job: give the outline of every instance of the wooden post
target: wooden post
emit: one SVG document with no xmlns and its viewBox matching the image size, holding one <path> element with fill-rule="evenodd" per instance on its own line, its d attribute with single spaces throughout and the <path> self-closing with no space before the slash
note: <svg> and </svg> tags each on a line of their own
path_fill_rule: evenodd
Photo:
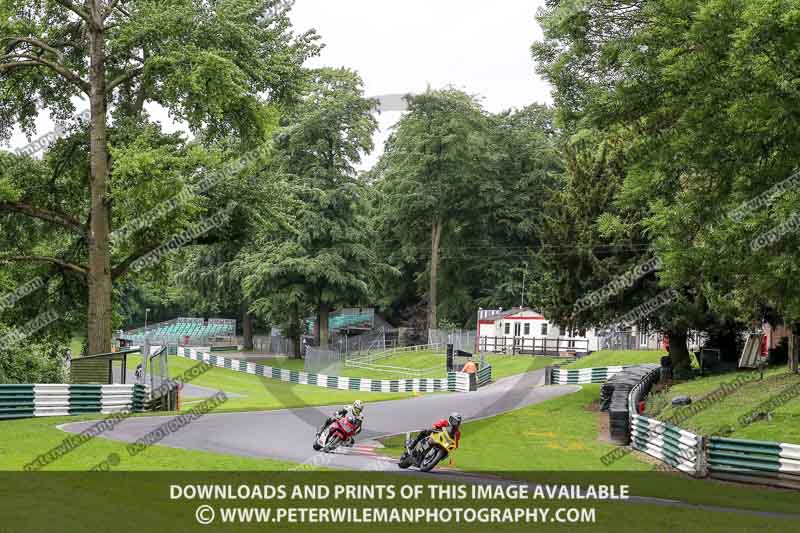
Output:
<svg viewBox="0 0 800 533">
<path fill-rule="evenodd" d="M 790 372 L 794 373 L 798 373 L 799 369 L 798 368 L 798 339 L 795 333 L 793 328 L 789 337 L 788 354 L 789 364 L 789 368 Z"/>
</svg>

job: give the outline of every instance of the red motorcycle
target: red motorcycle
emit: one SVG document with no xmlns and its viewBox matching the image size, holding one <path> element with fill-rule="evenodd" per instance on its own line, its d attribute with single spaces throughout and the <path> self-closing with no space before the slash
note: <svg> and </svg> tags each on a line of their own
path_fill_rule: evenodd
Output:
<svg viewBox="0 0 800 533">
<path fill-rule="evenodd" d="M 329 453 L 333 451 L 343 443 L 348 441 L 356 435 L 360 426 L 361 422 L 356 416 L 348 415 L 339 418 L 321 431 L 317 436 L 313 445 L 313 450 Z"/>
</svg>

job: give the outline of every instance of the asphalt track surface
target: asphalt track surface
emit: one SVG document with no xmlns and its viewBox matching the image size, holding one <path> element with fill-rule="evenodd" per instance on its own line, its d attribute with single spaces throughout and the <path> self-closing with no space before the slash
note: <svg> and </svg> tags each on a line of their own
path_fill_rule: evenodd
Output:
<svg viewBox="0 0 800 533">
<path fill-rule="evenodd" d="M 367 404 L 365 428 L 354 448 L 341 448 L 330 454 L 316 452 L 311 448 L 315 432 L 329 414 L 336 410 L 337 406 L 304 408 L 255 412 L 208 414 L 164 438 L 159 444 L 175 448 L 199 450 L 259 458 L 270 458 L 329 468 L 338 468 L 356 471 L 392 471 L 412 475 L 421 475 L 414 470 L 400 470 L 395 460 L 377 453 L 378 444 L 375 439 L 409 431 L 418 431 L 454 411 L 462 413 L 466 421 L 489 417 L 578 391 L 580 386 L 544 386 L 544 371 L 540 370 L 500 380 L 476 392 L 430 394 L 407 399 Z M 794 514 L 689 503 L 678 500 L 644 496 L 632 496 L 628 501 L 632 503 L 787 519 L 790 530 L 800 519 L 800 514 Z M 101 437 L 127 442 L 134 442 L 174 417 L 158 417 L 129 418 Z M 517 484 L 521 482 L 483 474 L 436 469 L 428 474 L 443 480 L 480 484 Z M 78 433 L 96 423 L 91 421 L 58 426 L 64 431 Z M 267 389 L 271 380 L 265 379 L 264 384 Z M 533 488 L 536 483 L 523 483 Z"/>
<path fill-rule="evenodd" d="M 375 452 L 376 438 L 423 429 L 452 412 L 460 412 L 466 421 L 492 416 L 580 390 L 578 386 L 543 386 L 544 370 L 529 373 L 502 379 L 476 392 L 426 394 L 407 399 L 378 402 L 365 407 L 365 426 L 354 449 L 341 448 L 332 454 L 320 454 L 312 449 L 315 432 L 328 416 L 340 406 L 313 407 L 257 412 L 207 414 L 166 437 L 158 444 L 175 448 L 199 450 L 259 458 L 267 458 L 353 470 L 398 470 L 395 461 L 381 456 Z M 134 442 L 168 421 L 170 417 L 142 417 L 128 419 L 102 435 L 105 439 Z M 77 433 L 91 426 L 95 422 L 81 422 L 62 425 L 63 430 Z M 369 400 L 369 393 L 364 393 L 364 399 Z M 265 380 L 265 387 L 269 388 L 269 380 Z"/>
</svg>

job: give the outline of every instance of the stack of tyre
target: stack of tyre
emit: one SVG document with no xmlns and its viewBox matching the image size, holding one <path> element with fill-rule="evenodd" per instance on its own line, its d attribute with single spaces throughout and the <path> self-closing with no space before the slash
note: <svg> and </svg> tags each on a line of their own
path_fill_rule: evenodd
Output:
<svg viewBox="0 0 800 533">
<path fill-rule="evenodd" d="M 637 413 L 638 405 L 628 405 L 630 391 L 641 382 L 649 374 L 659 367 L 659 365 L 649 364 L 629 368 L 611 377 L 601 388 L 601 410 L 609 412 L 609 431 L 611 440 L 620 444 L 626 444 L 630 441 L 629 410 Z"/>
</svg>

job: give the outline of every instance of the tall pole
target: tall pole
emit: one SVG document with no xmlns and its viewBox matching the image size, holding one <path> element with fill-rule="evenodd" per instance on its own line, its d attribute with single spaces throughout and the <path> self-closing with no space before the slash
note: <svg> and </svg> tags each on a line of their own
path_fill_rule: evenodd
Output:
<svg viewBox="0 0 800 533">
<path fill-rule="evenodd" d="M 524 306 L 525 287 L 527 268 L 527 264 L 525 264 L 525 268 L 523 272 L 522 285 L 521 297 L 521 301 L 520 308 L 523 308 Z"/>
</svg>

